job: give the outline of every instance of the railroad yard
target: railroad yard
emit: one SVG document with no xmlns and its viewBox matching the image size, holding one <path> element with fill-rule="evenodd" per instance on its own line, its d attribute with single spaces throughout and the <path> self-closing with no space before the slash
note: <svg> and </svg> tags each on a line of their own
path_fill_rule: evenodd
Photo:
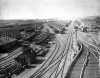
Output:
<svg viewBox="0 0 100 78">
<path fill-rule="evenodd" d="M 24 23 L 25 21 L 20 23 L 8 24 L 10 23 L 0 25 L 0 78 L 100 78 L 100 48 L 99 35 L 93 35 L 94 30 L 91 26 L 86 25 L 84 21 L 82 20 L 78 23 L 83 23 L 80 25 L 74 21 L 69 22 L 71 23 L 60 24 L 60 22 L 58 23 L 55 21 L 51 21 L 33 22 L 35 21 Z M 99 30 L 97 30 L 98 33 L 99 34 Z M 83 25 L 82 27 L 80 26 Z M 99 37 L 97 38 L 94 37 Z M 84 26 L 83 24 L 84 22 Z"/>
</svg>

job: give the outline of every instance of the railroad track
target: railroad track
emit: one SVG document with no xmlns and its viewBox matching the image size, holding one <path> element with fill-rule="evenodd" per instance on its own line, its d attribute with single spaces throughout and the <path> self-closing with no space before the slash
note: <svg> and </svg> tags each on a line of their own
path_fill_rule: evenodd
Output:
<svg viewBox="0 0 100 78">
<path fill-rule="evenodd" d="M 56 62 L 57 60 L 58 65 L 57 66 L 52 73 L 48 78 L 64 78 L 66 70 L 65 71 L 66 65 L 68 62 L 67 63 L 68 57 L 68 53 L 71 48 L 72 42 L 72 33 L 71 33 L 67 40 L 66 44 L 67 43 L 66 45 L 65 43 L 65 47 L 62 52 L 57 58 L 54 62 Z"/>
<path fill-rule="evenodd" d="M 2 63 L 8 60 L 16 58 L 18 56 L 23 53 L 23 51 L 22 47 L 18 47 L 15 51 L 13 51 L 10 53 L 8 53 L 8 56 L 3 58 L 0 58 L 0 65 L 2 65 Z M 34 34 L 33 32 L 31 35 L 26 38 L 26 40 L 31 38 Z M 24 42 L 24 41 L 23 40 L 23 42 Z"/>
<path fill-rule="evenodd" d="M 67 73 L 65 78 L 99 78 L 98 75 L 98 62 L 94 56 L 91 52 L 90 48 L 86 46 L 83 44 L 83 46 L 82 50 L 78 55 L 73 61 L 72 64 L 69 69 L 68 73 Z"/>
<path fill-rule="evenodd" d="M 89 42 L 83 40 L 82 43 L 88 48 L 89 48 L 90 51 L 94 56 L 97 60 L 98 61 L 99 61 L 99 57 L 100 49 L 99 47 Z"/>
<path fill-rule="evenodd" d="M 49 58 L 48 59 L 46 62 L 46 64 L 38 71 L 31 76 L 29 77 L 31 78 L 51 78 L 52 77 L 54 72 L 56 71 L 57 73 L 56 74 L 60 72 L 57 72 L 57 69 L 59 69 L 60 66 L 58 66 L 62 64 L 61 63 L 64 59 L 64 63 L 66 61 L 65 58 L 65 56 L 68 57 L 66 56 L 67 54 L 66 50 L 68 50 L 69 47 L 68 46 L 70 45 L 70 41 L 72 34 L 73 33 L 69 34 L 68 35 L 66 40 L 66 43 L 65 42 L 64 46 L 61 51 L 60 53 L 59 53 L 60 49 L 61 46 L 59 46 L 58 50 L 55 51 L 53 55 L 52 53 L 52 56 Z M 53 71 L 50 69 L 54 68 Z M 68 41 L 68 44 L 65 44 L 67 43 Z M 57 56 L 58 53 L 60 54 L 58 55 Z M 47 75 L 48 73 L 49 75 L 50 76 Z M 54 70 L 55 68 L 56 70 Z M 66 49 L 66 48 L 67 48 L 68 49 Z M 64 58 L 63 59 L 63 57 L 64 57 Z M 51 71 L 53 72 L 50 72 Z M 44 76 L 45 76 L 46 77 L 44 77 Z M 55 78 L 55 77 L 54 76 L 54 78 Z M 56 76 L 56 78 L 57 78 L 57 77 Z"/>
<path fill-rule="evenodd" d="M 16 59 L 15 58 L 17 58 L 20 55 L 23 54 L 23 47 L 19 46 L 20 47 L 10 53 L 8 53 L 8 55 L 6 57 L 0 58 L 0 72 L 4 71 L 3 69 L 5 69 L 5 66 L 9 66 L 11 62 L 12 64 L 17 64 L 15 63 L 16 62 Z M 42 57 L 39 56 L 37 56 L 37 58 L 36 58 L 38 61 L 46 60 L 44 59 L 44 56 L 43 59 L 42 59 Z M 33 36 L 34 35 L 34 33 L 30 34 L 30 36 L 27 37 L 26 40 L 30 40 L 30 37 L 32 39 Z M 35 64 L 32 64 L 33 67 L 35 65 L 36 68 L 36 65 Z M 21 40 L 21 43 L 22 41 L 24 42 L 23 40 Z M 20 42 L 20 41 L 19 41 Z M 24 67 L 23 68 L 24 68 Z M 6 70 L 5 70 L 6 71 Z M 8 71 L 9 72 L 9 71 Z M 1 74 L 0 75 L 1 75 Z"/>
<path fill-rule="evenodd" d="M 32 76 L 30 76 L 30 78 L 33 78 L 34 76 L 36 76 L 39 74 L 49 65 L 49 62 L 47 62 L 51 60 L 51 58 L 54 58 L 54 57 L 60 48 L 61 47 L 59 42 L 57 42 L 56 48 L 50 53 L 50 55 L 47 60 L 44 61 L 43 65 Z M 58 41 L 58 40 L 57 40 Z M 53 55 L 53 56 L 52 56 Z"/>
<path fill-rule="evenodd" d="M 15 58 L 24 52 L 22 52 L 22 47 L 20 47 L 14 51 L 10 53 L 8 53 L 8 56 L 0 59 L 0 66 L 3 66 L 1 65 L 7 62 L 7 61 Z"/>
<path fill-rule="evenodd" d="M 5 57 L 0 59 L 0 78 L 7 78 L 5 77 L 9 78 L 13 73 L 13 72 L 17 74 L 18 73 L 14 71 L 16 71 L 20 72 L 22 69 L 21 63 L 20 65 L 16 60 L 15 62 L 15 58 L 22 54 L 24 52 L 21 51 L 21 47 L 19 48 L 14 51 L 10 53 L 7 54 L 9 55 Z"/>
</svg>

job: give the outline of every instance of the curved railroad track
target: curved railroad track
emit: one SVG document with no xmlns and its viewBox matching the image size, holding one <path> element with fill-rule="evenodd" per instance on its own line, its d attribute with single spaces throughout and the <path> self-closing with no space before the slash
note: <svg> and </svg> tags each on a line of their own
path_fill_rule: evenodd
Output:
<svg viewBox="0 0 100 78">
<path fill-rule="evenodd" d="M 74 40 L 73 42 L 73 40 L 74 36 L 73 38 L 74 33 L 72 29 L 70 30 L 69 30 L 67 34 L 63 34 L 61 35 L 61 33 L 59 38 L 56 37 L 55 39 L 55 43 L 56 41 L 55 45 L 51 51 L 47 53 L 47 55 L 43 57 L 43 59 L 42 63 L 36 64 L 36 66 L 28 71 L 28 72 L 26 71 L 28 76 L 26 77 L 26 75 L 22 73 L 21 74 L 25 76 L 17 76 L 13 78 L 99 78 L 100 77 L 99 72 L 99 58 L 100 58 L 99 56 L 100 48 L 90 42 L 83 40 L 79 39 L 76 41 L 79 45 L 79 49 L 77 53 L 75 53 L 73 47 L 72 47 L 73 45 Z M 23 53 L 22 47 L 20 47 L 18 48 L 14 51 L 10 53 L 8 53 L 8 56 L 4 58 L 0 59 L 0 70 L 1 72 L 3 68 L 7 69 L 5 67 L 11 63 L 13 67 L 15 67 L 14 69 L 12 68 L 11 70 L 9 69 L 6 71 L 15 71 L 17 66 L 18 65 L 15 65 L 16 63 L 15 59 L 13 58 L 15 58 L 21 54 Z M 35 34 L 33 32 L 32 34 L 25 39 L 25 40 L 29 40 L 31 42 L 33 37 L 31 37 Z M 63 37 L 61 40 L 60 37 Z M 61 36 L 63 35 L 65 35 L 66 36 Z M 39 38 L 40 39 L 41 35 Z M 7 73 L 10 74 L 12 73 Z M 13 66 L 14 64 L 15 66 Z M 19 64 L 18 66 L 20 66 Z M 9 77 L 11 78 L 11 76 Z M 7 78 L 9 78 L 8 76 Z"/>
<path fill-rule="evenodd" d="M 19 55 L 23 54 L 23 47 L 20 46 L 13 51 L 9 53 L 8 54 L 8 55 L 2 58 L 0 58 L 0 77 L 1 77 L 2 73 L 6 72 L 7 71 L 9 72 L 9 74 L 11 74 L 10 77 L 13 73 L 11 73 L 9 72 L 9 69 L 13 69 L 13 68 L 10 68 L 10 65 L 14 67 L 16 66 L 17 61 L 14 59 L 17 58 Z M 28 40 L 30 38 L 34 35 L 32 34 L 29 37 L 27 37 Z M 24 68 L 24 66 L 21 67 Z M 17 69 L 17 68 L 14 68 Z M 19 72 L 20 72 L 20 69 Z M 4 72 L 1 71 L 4 71 Z M 57 44 L 56 45 L 57 46 Z M 8 69 L 6 70 L 6 69 Z M 11 63 L 11 64 L 10 63 Z M 14 65 L 15 65 L 15 66 Z M 33 66 L 33 65 L 32 65 Z M 7 66 L 8 66 L 8 67 Z M 6 68 L 7 67 L 7 68 Z M 8 68 L 9 68 L 9 69 Z M 14 73 L 15 74 L 15 73 Z M 7 76 L 8 76 L 8 75 Z"/>
<path fill-rule="evenodd" d="M 46 68 L 49 64 L 48 60 L 49 61 L 53 60 L 50 58 L 54 58 L 56 54 L 59 50 L 61 46 L 60 45 L 59 41 L 57 39 L 57 44 L 55 49 L 51 52 L 50 51 L 50 55 L 47 60 L 45 60 L 42 66 L 29 78 L 33 78 L 33 77 L 38 75 L 40 73 L 45 69 L 46 69 Z"/>
<path fill-rule="evenodd" d="M 83 44 L 82 43 L 83 47 L 82 50 L 74 60 L 70 68 L 69 69 L 68 73 L 67 73 L 65 78 L 99 78 L 98 73 L 98 62 L 94 55 L 93 56 L 93 52 L 92 54 L 90 48 Z"/>
<path fill-rule="evenodd" d="M 46 62 L 50 61 L 48 60 L 54 56 L 50 56 L 53 54 L 55 55 L 56 53 L 54 52 L 58 51 L 61 46 L 60 47 L 60 43 L 56 38 L 55 40 L 55 44 L 53 48 L 50 52 L 46 54 L 47 55 L 42 58 L 47 58 L 40 64 L 35 64 L 37 65 L 33 64 L 34 65 L 37 67 L 31 69 L 31 70 L 27 73 L 31 74 L 29 76 L 33 74 L 29 73 L 30 71 L 31 73 L 31 71 L 35 73 L 40 72 L 41 72 L 41 69 L 42 71 L 44 67 L 47 67 L 45 66 L 49 64 Z M 18 78 L 22 77 L 20 76 L 24 74 L 24 72 L 20 75 L 16 77 L 13 78 Z M 22 78 L 26 77 L 26 78 L 28 77 L 24 76 Z"/>
<path fill-rule="evenodd" d="M 52 54 L 52 56 L 50 58 L 48 58 L 48 60 L 46 61 L 47 64 L 44 65 L 41 71 L 41 69 L 39 71 L 33 74 L 32 76 L 30 76 L 30 78 L 51 78 L 52 77 L 54 72 L 57 72 L 55 75 L 56 76 L 57 73 L 60 73 L 56 70 L 61 69 L 59 68 L 62 62 L 64 63 L 65 62 L 66 62 L 66 59 L 65 58 L 67 57 L 67 53 L 71 42 L 72 33 L 69 33 L 68 36 L 66 38 L 65 44 L 63 44 L 64 45 L 63 47 L 62 46 L 59 46 L 58 50 L 54 52 L 54 54 Z M 60 44 L 62 44 L 60 43 Z M 68 43 L 66 44 L 66 43 Z M 63 62 L 63 61 L 65 61 Z M 51 72 L 51 71 L 53 71 Z M 61 48 L 62 47 L 62 48 Z M 61 49 L 61 50 L 60 49 Z M 64 66 L 63 66 L 64 67 Z M 54 78 L 55 78 L 55 77 Z M 57 78 L 57 77 L 56 78 Z"/>
</svg>

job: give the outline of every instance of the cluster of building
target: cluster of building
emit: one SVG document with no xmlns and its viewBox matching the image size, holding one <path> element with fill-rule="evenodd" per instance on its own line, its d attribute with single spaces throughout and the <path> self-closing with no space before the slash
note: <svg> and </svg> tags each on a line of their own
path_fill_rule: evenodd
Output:
<svg viewBox="0 0 100 78">
<path fill-rule="evenodd" d="M 51 43 L 49 42 L 52 42 L 55 37 L 54 37 L 55 35 L 49 32 L 43 31 L 41 30 L 45 27 L 42 24 L 38 23 L 36 24 L 25 24 L 25 25 L 23 24 L 18 27 L 16 26 L 12 28 L 8 28 L 4 27 L 7 29 L 0 30 L 0 51 L 1 49 L 0 56 L 0 72 L 2 72 L 2 74 L 0 74 L 1 77 L 1 75 L 6 76 L 11 76 L 12 74 L 16 74 L 18 72 L 19 74 L 19 72 L 27 68 L 31 68 L 33 63 L 35 63 L 37 59 L 36 58 L 37 56 L 41 56 L 44 57 L 47 53 L 49 51 L 50 45 Z M 8 71 L 8 70 L 12 70 L 13 71 Z M 5 67 L 10 66 L 7 68 Z M 5 66 L 2 65 L 6 64 L 5 65 Z M 22 70 L 18 70 L 21 69 L 22 69 Z M 6 53 L 6 57 L 5 55 Z"/>
</svg>

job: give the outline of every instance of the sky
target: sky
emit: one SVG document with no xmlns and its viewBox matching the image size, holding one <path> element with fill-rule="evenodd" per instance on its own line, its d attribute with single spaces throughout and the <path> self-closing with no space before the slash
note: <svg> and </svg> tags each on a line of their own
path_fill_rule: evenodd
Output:
<svg viewBox="0 0 100 78">
<path fill-rule="evenodd" d="M 91 16 L 100 15 L 99 12 L 100 14 L 100 0 L 0 0 L 0 19 L 38 19 L 36 18 L 41 19 L 55 18 L 64 19 L 71 19 L 79 17 Z"/>
</svg>

